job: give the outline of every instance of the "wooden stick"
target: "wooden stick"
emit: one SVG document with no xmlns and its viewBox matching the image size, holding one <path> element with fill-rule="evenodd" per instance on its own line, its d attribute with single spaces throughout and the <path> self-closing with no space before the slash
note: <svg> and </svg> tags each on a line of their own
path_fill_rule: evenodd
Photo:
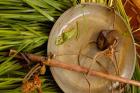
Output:
<svg viewBox="0 0 140 93">
<path fill-rule="evenodd" d="M 133 80 L 128 79 L 123 77 L 116 76 L 109 74 L 101 72 L 94 70 L 92 70 L 88 68 L 77 65 L 71 64 L 66 64 L 58 60 L 52 59 L 46 59 L 46 57 L 36 55 L 32 54 L 26 54 L 31 61 L 40 62 L 41 62 L 46 65 L 49 66 L 53 67 L 57 67 L 72 71 L 76 71 L 76 72 L 88 74 L 92 76 L 96 76 L 106 79 L 113 81 L 115 81 L 123 83 L 130 84 L 140 87 L 140 82 Z M 16 52 L 15 49 L 14 52 Z"/>
<path fill-rule="evenodd" d="M 82 73 L 88 74 L 92 76 L 96 76 L 106 79 L 113 81 L 117 81 L 122 83 L 131 84 L 137 86 L 139 86 L 140 88 L 140 82 L 134 80 L 130 80 L 126 78 L 121 77 L 112 75 L 111 74 L 107 74 L 102 72 L 97 71 L 88 69 L 88 68 L 76 65 L 72 64 L 64 64 L 63 62 L 56 60 L 53 59 L 49 61 L 45 61 L 44 63 L 49 66 L 53 67 L 57 67 L 65 69 L 72 71 L 74 71 Z"/>
<path fill-rule="evenodd" d="M 19 54 L 23 54 L 27 56 L 25 57 L 28 57 L 28 59 L 34 62 L 41 62 L 48 59 L 47 58 L 47 57 L 37 55 L 33 54 L 25 53 L 18 53 L 16 52 L 18 51 L 14 50 L 11 49 L 9 53 L 9 56 L 13 56 L 14 54 L 18 54 L 14 57 L 20 59 L 24 60 L 22 59 L 25 59 Z"/>
</svg>

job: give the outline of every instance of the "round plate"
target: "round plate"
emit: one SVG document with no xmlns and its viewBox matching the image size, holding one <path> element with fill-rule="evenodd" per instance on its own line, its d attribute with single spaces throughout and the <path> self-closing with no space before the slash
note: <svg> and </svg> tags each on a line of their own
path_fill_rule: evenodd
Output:
<svg viewBox="0 0 140 93">
<path fill-rule="evenodd" d="M 103 30 L 111 31 L 109 30 L 115 30 L 115 34 L 114 34 L 117 38 L 117 43 L 118 41 L 117 47 L 113 49 L 115 50 L 114 56 L 116 59 L 116 65 L 118 66 L 119 74 L 122 77 L 131 78 L 134 70 L 136 55 L 135 47 L 133 41 L 134 41 L 131 34 L 128 29 L 128 28 L 125 23 L 121 16 L 115 12 L 110 8 L 101 5 L 95 4 L 94 3 L 90 4 L 86 3 L 87 4 L 81 4 L 71 8 L 68 10 L 62 15 L 60 17 L 55 24 L 50 34 L 48 44 L 48 55 L 50 52 L 56 55 L 54 59 L 60 60 L 61 61 L 67 64 L 75 64 L 106 73 L 110 73 L 111 74 L 116 75 L 116 71 L 112 62 L 109 58 L 103 55 L 101 55 L 97 58 L 98 62 L 94 62 L 93 59 L 96 54 L 100 52 L 100 51 L 97 47 L 96 42 L 100 32 Z M 76 72 L 54 67 L 51 67 L 51 71 L 53 76 L 55 80 L 62 90 L 66 93 L 111 93 L 112 87 L 112 82 L 108 80 L 99 77 L 86 75 L 86 74 Z M 116 82 L 113 82 L 113 86 L 115 86 Z M 113 93 L 117 93 L 117 91 Z"/>
</svg>

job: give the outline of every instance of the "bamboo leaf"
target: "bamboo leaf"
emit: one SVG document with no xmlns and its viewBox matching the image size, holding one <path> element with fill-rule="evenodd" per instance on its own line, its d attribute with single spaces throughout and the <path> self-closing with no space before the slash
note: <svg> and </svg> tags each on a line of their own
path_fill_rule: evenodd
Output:
<svg viewBox="0 0 140 93">
<path fill-rule="evenodd" d="M 28 4 L 40 13 L 46 17 L 51 21 L 54 21 L 54 18 L 52 17 L 44 11 L 38 7 L 34 5 L 31 1 L 27 0 L 22 0 Z"/>
<path fill-rule="evenodd" d="M 45 2 L 49 5 L 59 10 L 63 10 L 59 7 L 63 5 L 60 4 L 56 2 L 58 1 L 54 0 L 42 0 Z"/>
</svg>

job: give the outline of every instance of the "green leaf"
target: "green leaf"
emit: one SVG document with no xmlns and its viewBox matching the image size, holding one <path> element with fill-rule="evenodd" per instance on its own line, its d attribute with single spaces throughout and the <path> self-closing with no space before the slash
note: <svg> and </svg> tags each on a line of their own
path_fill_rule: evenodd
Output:
<svg viewBox="0 0 140 93">
<path fill-rule="evenodd" d="M 59 10 L 63 10 L 60 8 L 62 6 L 61 3 L 57 3 L 57 1 L 55 0 L 43 0 L 44 2 L 45 3 L 46 3 L 51 6 Z"/>
<path fill-rule="evenodd" d="M 33 1 L 26 0 L 22 0 L 28 4 L 40 13 L 46 17 L 51 21 L 55 21 L 53 20 L 55 19 L 48 14 L 46 13 L 48 12 L 44 11 L 40 8 L 36 6 L 31 2 Z"/>
<path fill-rule="evenodd" d="M 68 31 L 62 32 L 62 34 L 56 38 L 56 42 L 55 40 L 56 45 L 61 45 L 65 42 L 69 40 L 74 37 L 77 33 L 77 30 L 74 28 L 69 29 Z"/>
</svg>

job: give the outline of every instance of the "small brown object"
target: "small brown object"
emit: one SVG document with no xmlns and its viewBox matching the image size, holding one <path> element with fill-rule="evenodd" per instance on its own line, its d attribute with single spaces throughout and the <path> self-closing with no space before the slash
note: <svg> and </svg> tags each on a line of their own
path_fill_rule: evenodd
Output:
<svg viewBox="0 0 140 93">
<path fill-rule="evenodd" d="M 46 65 L 45 67 L 44 63 L 40 69 L 40 74 L 43 75 L 45 74 L 46 70 Z"/>
<path fill-rule="evenodd" d="M 116 36 L 113 34 L 117 31 L 113 30 L 102 30 L 99 34 L 99 35 L 96 42 L 97 46 L 97 48 L 101 50 L 105 50 L 105 49 L 109 48 L 110 45 L 113 45 L 114 41 L 117 40 L 117 36 Z M 116 33 L 116 35 L 117 35 L 117 34 Z"/>
</svg>

